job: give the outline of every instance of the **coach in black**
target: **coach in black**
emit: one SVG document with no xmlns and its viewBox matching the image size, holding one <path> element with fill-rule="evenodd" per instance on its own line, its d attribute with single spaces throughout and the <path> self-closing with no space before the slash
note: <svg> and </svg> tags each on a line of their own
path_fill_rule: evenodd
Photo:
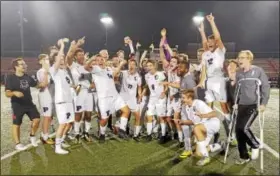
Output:
<svg viewBox="0 0 280 176">
<path fill-rule="evenodd" d="M 31 144 L 35 147 L 38 146 L 36 141 L 35 134 L 38 128 L 40 121 L 40 115 L 35 105 L 32 101 L 31 90 L 30 92 L 30 87 L 35 87 L 42 88 L 46 87 L 48 82 L 47 77 L 47 71 L 44 82 L 40 84 L 30 76 L 25 73 L 27 68 L 26 64 L 22 58 L 19 58 L 12 61 L 12 66 L 16 72 L 13 74 L 8 76 L 6 82 L 5 88 L 5 92 L 6 96 L 11 98 L 11 105 L 13 113 L 13 125 L 12 129 L 13 137 L 15 141 L 16 145 L 16 150 L 24 150 L 28 148 L 20 143 L 20 127 L 24 115 L 27 114 L 32 122 L 30 137 Z"/>
</svg>

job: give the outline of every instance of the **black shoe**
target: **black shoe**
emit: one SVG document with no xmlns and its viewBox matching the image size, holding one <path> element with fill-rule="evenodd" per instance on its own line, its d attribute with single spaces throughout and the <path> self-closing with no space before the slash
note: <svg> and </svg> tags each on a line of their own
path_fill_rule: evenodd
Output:
<svg viewBox="0 0 280 176">
<path fill-rule="evenodd" d="M 159 144 L 163 144 L 166 143 L 166 137 L 165 136 L 161 136 L 159 140 Z"/>
<path fill-rule="evenodd" d="M 152 136 L 151 135 L 147 135 L 146 137 L 146 141 L 152 141 Z"/>
<path fill-rule="evenodd" d="M 133 139 L 134 140 L 137 142 L 140 142 L 139 134 L 138 136 L 134 136 Z"/>
<path fill-rule="evenodd" d="M 119 138 L 123 139 L 128 140 L 128 135 L 125 133 L 127 132 L 121 129 L 120 128 L 118 134 Z"/>
<path fill-rule="evenodd" d="M 103 135 L 101 134 L 99 138 L 99 143 L 105 143 L 105 135 Z"/>
<path fill-rule="evenodd" d="M 81 143 L 80 137 L 81 138 L 80 134 L 77 134 L 75 137 L 74 142 L 77 144 Z"/>
<path fill-rule="evenodd" d="M 174 136 L 173 139 L 178 140 L 179 139 L 177 131 L 175 134 L 174 132 Z"/>
<path fill-rule="evenodd" d="M 184 146 L 184 142 L 179 142 L 178 146 L 179 148 L 183 148 Z"/>
<path fill-rule="evenodd" d="M 84 135 L 84 139 L 88 142 L 92 142 L 93 140 L 93 138 L 88 134 L 90 133 L 85 132 Z"/>
</svg>

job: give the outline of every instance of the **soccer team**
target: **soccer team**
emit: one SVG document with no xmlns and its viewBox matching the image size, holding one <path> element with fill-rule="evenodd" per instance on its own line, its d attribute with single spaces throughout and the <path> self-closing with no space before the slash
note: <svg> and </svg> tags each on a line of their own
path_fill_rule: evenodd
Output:
<svg viewBox="0 0 280 176">
<path fill-rule="evenodd" d="M 220 121 L 223 122 L 226 133 L 231 139 L 231 145 L 237 145 L 241 157 L 235 164 L 243 164 L 253 159 L 258 159 L 259 143 L 249 128 L 257 116 L 259 111 L 264 111 L 269 98 L 269 87 L 268 79 L 262 68 L 252 65 L 253 55 L 251 51 L 245 49 L 239 53 L 237 59 L 228 60 L 227 71 L 223 71 L 226 51 L 215 23 L 214 16 L 211 14 L 206 17 L 214 34 L 206 37 L 203 21 L 198 29 L 201 35 L 203 48 L 197 50 L 199 65 L 190 63 L 186 54 L 173 52 L 167 42 L 165 29 L 161 30 L 160 53 L 160 60 L 155 59 L 154 46 L 150 45 L 150 53 L 145 49 L 140 58 L 139 43 L 134 47 L 130 37 L 125 37 L 124 42 L 130 51 L 129 59 L 125 59 L 125 53 L 121 50 L 109 60 L 108 50 L 103 50 L 91 57 L 80 48 L 85 42 L 85 38 L 81 38 L 77 42 L 72 41 L 68 51 L 65 56 L 65 43 L 69 43 L 69 38 L 59 39 L 56 46 L 51 46 L 49 54 L 40 54 L 38 60 L 42 67 L 37 73 L 37 81 L 25 74 L 27 66 L 23 59 L 17 59 L 12 62 L 15 73 L 8 76 L 5 86 L 6 96 L 11 98 L 13 114 L 13 137 L 15 141 L 17 150 L 26 150 L 26 146 L 20 143 L 20 127 L 24 114 L 27 114 L 32 122 L 30 136 L 31 143 L 34 147 L 38 146 L 35 135 L 40 123 L 40 116 L 43 116 L 41 139 L 43 143 L 55 145 L 55 153 L 68 155 L 69 151 L 65 149 L 71 145 L 65 140 L 66 136 L 76 143 L 80 143 L 82 138 L 91 143 L 93 139 L 90 133 L 93 112 L 97 113 L 99 141 L 101 143 L 105 142 L 107 126 L 122 139 L 128 140 L 131 136 L 137 142 L 141 141 L 141 137 L 146 132 L 146 140 L 150 141 L 156 138 L 162 144 L 170 140 L 178 140 L 178 147 L 185 149 L 179 158 L 184 159 L 194 155 L 201 157 L 197 164 L 201 166 L 210 162 L 209 152 L 215 152 L 224 150 L 225 142 L 219 141 Z M 239 80 L 246 78 L 255 78 L 261 80 L 260 107 L 257 107 L 258 94 L 256 94 L 257 86 L 253 81 L 246 81 L 242 84 L 237 84 Z M 40 114 L 32 101 L 30 87 L 39 87 Z M 55 115 L 58 122 L 55 141 L 49 137 L 49 128 Z M 234 119 L 230 117 L 234 109 L 238 109 L 234 134 L 229 133 L 229 125 Z M 132 135 L 128 128 L 128 122 L 131 117 L 135 117 L 134 130 Z M 219 102 L 224 115 L 218 115 L 213 106 L 214 102 Z M 248 151 L 247 144 L 251 147 L 251 157 Z M 240 89 L 237 95 L 236 88 L 239 85 Z M 235 99 L 238 99 L 237 104 L 233 104 Z M 162 70 L 158 67 L 162 62 Z"/>
</svg>

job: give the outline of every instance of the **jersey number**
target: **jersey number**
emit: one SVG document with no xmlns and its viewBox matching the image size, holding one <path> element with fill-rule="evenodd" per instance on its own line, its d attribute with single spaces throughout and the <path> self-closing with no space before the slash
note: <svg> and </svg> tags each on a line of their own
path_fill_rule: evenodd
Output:
<svg viewBox="0 0 280 176">
<path fill-rule="evenodd" d="M 151 86 L 151 87 L 154 91 L 155 89 L 155 87 L 153 83 Z"/>
<path fill-rule="evenodd" d="M 70 80 L 67 76 L 66 79 L 66 80 L 68 84 L 70 84 Z"/>
<path fill-rule="evenodd" d="M 113 79 L 112 75 L 108 73 L 107 76 L 111 79 Z"/>
<path fill-rule="evenodd" d="M 130 84 L 128 84 L 128 88 L 131 89 L 132 89 L 133 86 Z"/>
<path fill-rule="evenodd" d="M 213 64 L 213 58 L 212 58 L 208 60 L 208 64 L 211 65 Z"/>
</svg>

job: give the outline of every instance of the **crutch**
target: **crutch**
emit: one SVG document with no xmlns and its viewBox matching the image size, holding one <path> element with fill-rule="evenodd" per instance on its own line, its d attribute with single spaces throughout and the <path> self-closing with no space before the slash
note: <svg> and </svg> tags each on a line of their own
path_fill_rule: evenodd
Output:
<svg viewBox="0 0 280 176">
<path fill-rule="evenodd" d="M 261 153 L 260 161 L 260 165 L 261 173 L 263 173 L 263 142 L 264 144 L 263 140 L 263 136 L 264 120 L 264 112 L 261 112 L 260 109 L 260 90 L 261 82 L 258 78 L 257 83 L 258 88 L 257 86 L 258 106 L 257 104 L 258 112 L 258 116 L 260 131 L 260 155 Z"/>
<path fill-rule="evenodd" d="M 229 131 L 230 129 L 229 134 L 227 139 L 227 143 L 224 159 L 224 164 L 226 164 L 227 157 L 228 153 L 229 147 L 230 142 L 233 128 L 235 126 L 237 113 L 237 106 L 236 108 L 239 93 L 240 89 L 240 84 L 242 83 L 238 82 L 237 92 L 236 95 L 234 105 L 233 111 L 231 115 L 231 121 L 229 127 L 230 128 Z"/>
</svg>

